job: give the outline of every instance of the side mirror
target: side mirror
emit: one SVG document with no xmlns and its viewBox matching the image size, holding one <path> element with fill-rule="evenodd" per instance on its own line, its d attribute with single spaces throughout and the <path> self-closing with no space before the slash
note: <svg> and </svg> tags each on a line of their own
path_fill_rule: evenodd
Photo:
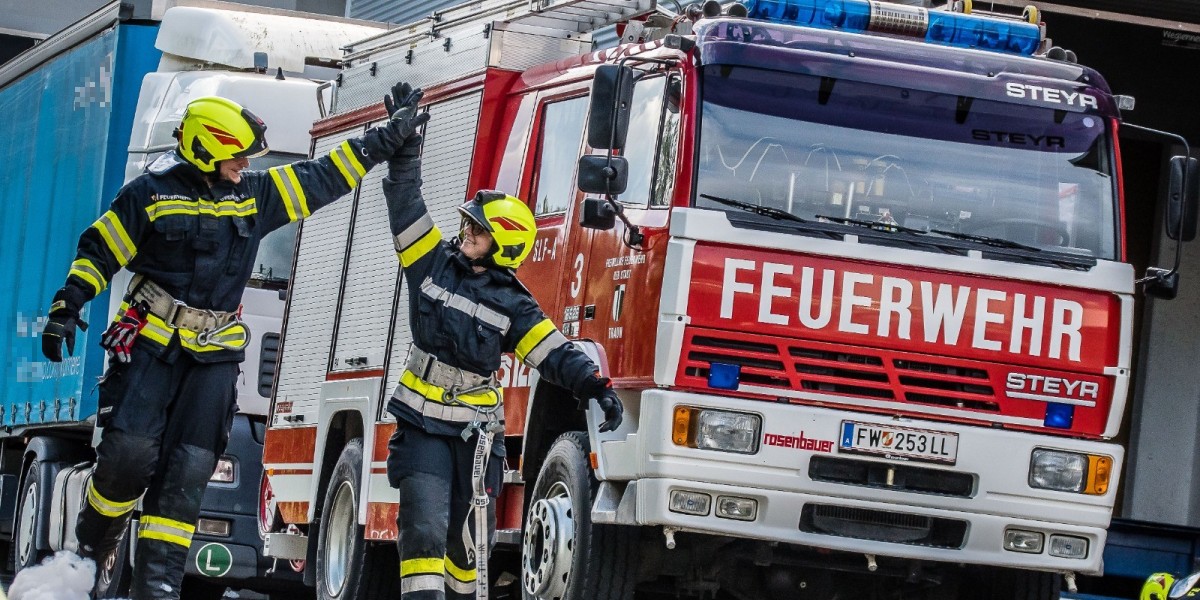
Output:
<svg viewBox="0 0 1200 600">
<path fill-rule="evenodd" d="M 583 209 L 580 220 L 581 227 L 590 229 L 609 230 L 614 227 L 617 214 L 616 210 L 611 203 L 606 200 L 598 198 L 586 198 L 583 205 Z"/>
<path fill-rule="evenodd" d="M 623 193 L 627 187 L 629 169 L 627 160 L 623 157 L 617 156 L 610 157 L 603 155 L 584 155 L 579 159 L 577 177 L 577 187 L 585 193 L 594 194 L 603 194 L 613 196 Z"/>
<path fill-rule="evenodd" d="M 596 70 L 591 88 L 587 145 L 597 149 L 613 150 L 623 148 L 627 137 L 633 93 L 634 71 L 632 67 L 613 65 L 601 65 Z"/>
<path fill-rule="evenodd" d="M 1188 241 L 1194 240 L 1197 232 L 1197 216 L 1200 205 L 1200 168 L 1197 159 L 1180 156 L 1170 158 L 1170 176 L 1165 221 L 1166 234 L 1171 240 Z"/>
</svg>

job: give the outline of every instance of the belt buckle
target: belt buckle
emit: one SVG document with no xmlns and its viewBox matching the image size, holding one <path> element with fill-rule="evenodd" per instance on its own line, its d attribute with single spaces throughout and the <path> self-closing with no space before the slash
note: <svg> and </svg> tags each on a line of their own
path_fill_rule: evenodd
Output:
<svg viewBox="0 0 1200 600">
<path fill-rule="evenodd" d="M 181 309 L 186 307 L 186 304 L 178 300 L 172 299 L 172 305 L 168 310 L 166 315 L 163 315 L 164 322 L 173 327 L 177 328 L 179 327 L 176 323 L 176 319 L 178 316 Z"/>
</svg>

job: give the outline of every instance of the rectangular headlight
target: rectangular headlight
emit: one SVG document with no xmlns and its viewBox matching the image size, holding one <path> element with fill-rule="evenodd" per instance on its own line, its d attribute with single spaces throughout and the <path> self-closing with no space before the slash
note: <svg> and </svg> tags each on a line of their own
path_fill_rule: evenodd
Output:
<svg viewBox="0 0 1200 600">
<path fill-rule="evenodd" d="M 680 513 L 701 516 L 705 516 L 709 514 L 711 499 L 709 495 L 703 493 L 681 490 L 675 490 L 671 492 L 670 501 L 670 511 Z"/>
<path fill-rule="evenodd" d="M 1088 551 L 1088 540 L 1084 538 L 1062 535 L 1051 535 L 1049 545 L 1048 553 L 1052 556 L 1071 559 L 1083 559 L 1087 557 Z"/>
<path fill-rule="evenodd" d="M 222 456 L 218 461 L 215 470 L 209 481 L 224 483 L 232 483 L 236 481 L 236 471 L 235 462 L 232 457 Z"/>
<path fill-rule="evenodd" d="M 737 453 L 752 454 L 757 451 L 761 418 L 757 415 L 752 414 L 710 410 L 701 410 L 697 416 L 696 447 Z"/>
<path fill-rule="evenodd" d="M 1004 534 L 1003 546 L 1007 550 L 1016 552 L 1036 554 L 1041 553 L 1043 549 L 1044 537 L 1043 533 L 1017 529 L 1007 529 Z"/>
<path fill-rule="evenodd" d="M 754 414 L 699 408 L 684 406 L 676 406 L 674 412 L 672 440 L 677 445 L 695 448 L 750 454 L 757 453 L 761 427 L 761 416 Z"/>
<path fill-rule="evenodd" d="M 230 521 L 218 519 L 199 518 L 197 522 L 196 529 L 197 533 L 219 537 L 229 537 L 231 529 Z"/>
<path fill-rule="evenodd" d="M 728 496 L 718 496 L 716 503 L 716 516 L 723 518 L 746 521 L 751 521 L 755 520 L 757 513 L 757 501 L 751 498 L 747 498 Z"/>
<path fill-rule="evenodd" d="M 1088 456 L 1070 452 L 1038 448 L 1032 452 L 1028 484 L 1034 488 L 1078 493 L 1083 491 L 1087 480 Z"/>
</svg>

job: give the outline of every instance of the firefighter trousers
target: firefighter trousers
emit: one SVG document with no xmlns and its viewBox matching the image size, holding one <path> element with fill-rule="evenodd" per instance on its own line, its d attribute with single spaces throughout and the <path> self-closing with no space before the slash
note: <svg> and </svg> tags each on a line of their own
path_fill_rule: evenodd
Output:
<svg viewBox="0 0 1200 600">
<path fill-rule="evenodd" d="M 397 518 L 402 600 L 470 599 L 474 597 L 476 585 L 476 563 L 469 558 L 468 544 L 477 535 L 470 509 L 472 490 L 471 474 L 477 439 L 474 435 L 466 442 L 461 437 L 431 434 L 400 419 L 396 432 L 390 440 L 387 468 L 390 485 L 398 489 L 400 510 Z M 485 484 L 490 500 L 487 510 L 489 549 L 494 542 L 495 518 L 495 500 L 499 493 L 502 481 L 504 450 L 502 433 L 497 435 L 485 473 Z M 464 527 L 469 533 L 470 539 L 464 540 Z"/>
<path fill-rule="evenodd" d="M 174 353 L 173 360 L 164 360 L 139 347 L 149 341 L 139 339 L 133 348 L 131 363 L 111 368 L 100 388 L 98 425 L 103 427 L 95 468 L 85 492 L 86 502 L 75 527 L 81 556 L 101 561 L 117 548 L 139 498 L 144 495 L 137 533 L 137 550 L 130 593 L 132 600 L 178 599 L 189 550 L 205 488 L 226 445 L 236 406 L 236 381 L 239 371 L 238 362 L 200 363 L 185 352 Z"/>
</svg>

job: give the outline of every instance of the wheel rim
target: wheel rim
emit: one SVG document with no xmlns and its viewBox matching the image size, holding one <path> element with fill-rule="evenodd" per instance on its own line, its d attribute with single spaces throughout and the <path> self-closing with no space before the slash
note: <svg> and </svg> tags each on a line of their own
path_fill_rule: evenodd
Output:
<svg viewBox="0 0 1200 600">
<path fill-rule="evenodd" d="M 18 557 L 20 565 L 27 565 L 34 552 L 34 536 L 36 509 L 38 495 L 38 485 L 35 480 L 29 487 L 22 501 L 17 533 L 18 541 Z M 36 478 L 36 473 L 31 472 L 27 476 Z"/>
<path fill-rule="evenodd" d="M 570 491 L 563 482 L 555 482 L 548 491 L 545 497 L 534 502 L 531 506 L 522 552 L 522 575 L 524 590 L 536 598 L 561 598 L 565 593 L 572 566 L 575 543 L 575 525 L 573 519 L 573 506 Z"/>
<path fill-rule="evenodd" d="M 333 596 L 339 596 L 345 586 L 355 530 L 355 494 L 350 482 L 342 482 L 335 493 L 327 528 L 323 535 L 326 539 L 325 550 L 325 585 Z"/>
</svg>

